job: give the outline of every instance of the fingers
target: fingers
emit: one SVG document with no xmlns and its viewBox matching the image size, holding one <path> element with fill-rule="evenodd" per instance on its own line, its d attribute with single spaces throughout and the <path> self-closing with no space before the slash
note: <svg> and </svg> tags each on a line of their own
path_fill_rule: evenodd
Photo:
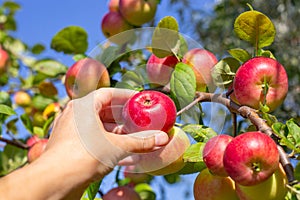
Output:
<svg viewBox="0 0 300 200">
<path fill-rule="evenodd" d="M 142 153 L 149 152 L 155 150 L 159 147 L 166 145 L 168 143 L 169 139 L 168 135 L 164 132 L 155 130 L 156 131 L 153 130 L 149 131 L 143 131 L 135 133 L 130 134 L 116 135 L 118 134 L 107 133 L 106 136 L 110 142 L 122 149 L 129 154 L 132 153 Z"/>
</svg>

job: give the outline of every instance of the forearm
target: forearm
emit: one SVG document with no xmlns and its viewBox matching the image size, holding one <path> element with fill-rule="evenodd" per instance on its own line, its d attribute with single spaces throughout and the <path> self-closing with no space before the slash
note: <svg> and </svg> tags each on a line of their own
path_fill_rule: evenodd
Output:
<svg viewBox="0 0 300 200">
<path fill-rule="evenodd" d="M 80 163 L 73 159 L 71 163 L 69 160 L 63 160 L 64 158 L 59 158 L 52 154 L 45 151 L 45 155 L 31 164 L 13 172 L 0 180 L 0 190 L 1 198 L 10 200 L 11 199 L 25 199 L 23 200 L 31 199 L 55 200 L 62 199 L 79 199 L 84 191 L 93 180 L 94 174 L 94 170 L 89 170 L 89 166 L 85 165 L 84 161 Z"/>
</svg>

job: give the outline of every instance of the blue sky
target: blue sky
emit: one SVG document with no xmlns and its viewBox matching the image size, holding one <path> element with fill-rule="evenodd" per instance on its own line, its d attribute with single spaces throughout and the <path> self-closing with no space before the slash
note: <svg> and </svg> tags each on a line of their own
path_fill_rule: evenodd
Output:
<svg viewBox="0 0 300 200">
<path fill-rule="evenodd" d="M 42 55 L 46 57 L 51 57 L 57 59 L 69 67 L 73 62 L 71 55 L 65 55 L 61 53 L 58 53 L 50 49 L 51 38 L 60 30 L 65 27 L 71 25 L 75 25 L 83 27 L 87 31 L 88 35 L 89 47 L 88 51 L 92 50 L 95 45 L 106 40 L 102 33 L 100 27 L 102 17 L 108 12 L 107 4 L 107 0 L 88 0 L 84 1 L 80 0 L 48 0 L 44 1 L 36 0 L 19 0 L 18 3 L 21 4 L 22 8 L 17 14 L 18 31 L 14 35 L 29 45 L 33 45 L 37 43 L 41 43 L 46 46 L 46 50 Z M 190 198 L 183 198 L 182 196 L 186 191 L 186 186 L 188 186 L 190 192 L 192 192 L 192 186 L 195 175 L 184 177 L 183 183 L 167 187 L 166 196 L 167 199 L 193 199 L 191 195 Z M 166 15 L 172 15 L 168 4 L 169 0 L 162 0 L 161 6 L 160 4 L 157 11 L 158 19 Z M 112 176 L 107 177 L 103 183 L 104 190 L 112 187 L 114 179 Z M 207 0 L 197 0 L 197 6 L 206 6 L 210 7 L 215 1 Z M 160 178 L 158 182 L 160 184 L 165 184 Z M 153 187 L 158 191 L 158 185 Z"/>
</svg>

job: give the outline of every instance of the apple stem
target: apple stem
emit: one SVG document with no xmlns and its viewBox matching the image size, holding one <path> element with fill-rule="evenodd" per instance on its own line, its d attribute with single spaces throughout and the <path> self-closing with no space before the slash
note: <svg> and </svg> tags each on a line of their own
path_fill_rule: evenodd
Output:
<svg viewBox="0 0 300 200">
<path fill-rule="evenodd" d="M 22 149 L 29 149 L 29 146 L 16 139 L 13 138 L 12 140 L 7 139 L 0 136 L 0 141 L 5 142 L 7 144 L 9 144 Z"/>
</svg>

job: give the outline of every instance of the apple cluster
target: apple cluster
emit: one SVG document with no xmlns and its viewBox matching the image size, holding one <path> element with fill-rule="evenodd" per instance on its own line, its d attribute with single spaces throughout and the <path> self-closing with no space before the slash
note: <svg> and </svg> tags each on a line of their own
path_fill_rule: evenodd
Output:
<svg viewBox="0 0 300 200">
<path fill-rule="evenodd" d="M 210 199 L 217 199 L 223 195 L 221 199 L 241 199 L 245 200 L 258 199 L 282 199 L 286 196 L 287 189 L 285 185 L 287 181 L 284 170 L 279 163 L 279 155 L 276 143 L 267 135 L 261 132 L 245 132 L 235 137 L 225 134 L 221 134 L 211 138 L 205 145 L 203 149 L 203 160 L 206 165 L 207 169 L 200 172 L 194 183 L 194 195 L 197 200 L 203 199 L 203 193 L 209 195 Z M 214 193 L 209 193 L 209 191 L 214 191 Z"/>
<path fill-rule="evenodd" d="M 134 28 L 140 27 L 144 24 L 150 22 L 154 17 L 156 13 L 158 2 L 157 0 L 110 0 L 108 3 L 109 12 L 105 14 L 101 22 L 101 29 L 105 37 L 113 42 L 118 44 L 127 42 L 131 37 L 122 37 L 122 39 L 118 39 L 117 37 L 112 37 L 118 34 L 123 33 Z"/>
</svg>

